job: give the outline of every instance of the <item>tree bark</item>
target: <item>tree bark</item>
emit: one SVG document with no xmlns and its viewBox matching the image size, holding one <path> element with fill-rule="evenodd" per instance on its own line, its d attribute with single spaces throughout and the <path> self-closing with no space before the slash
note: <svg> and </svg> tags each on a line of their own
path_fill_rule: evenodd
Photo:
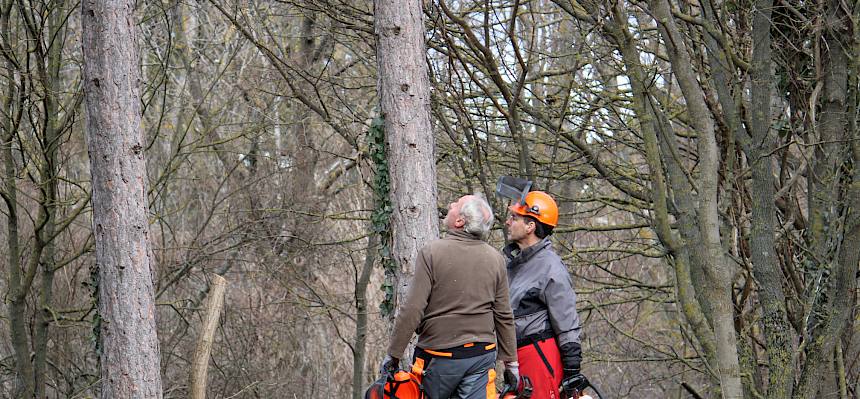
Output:
<svg viewBox="0 0 860 399">
<path fill-rule="evenodd" d="M 752 201 L 749 246 L 754 275 L 759 286 L 759 299 L 761 306 L 762 318 L 767 344 L 765 349 L 769 360 L 768 387 L 767 398 L 786 398 L 791 396 L 793 385 L 793 341 L 787 317 L 782 271 L 778 262 L 775 233 L 777 229 L 775 198 L 775 181 L 772 156 L 776 149 L 775 133 L 771 129 L 772 74 L 771 45 L 771 26 L 772 0 L 756 1 L 757 10 L 753 19 L 753 46 L 751 80 L 751 99 L 749 112 L 751 141 L 742 140 L 752 174 L 749 190 Z"/>
<path fill-rule="evenodd" d="M 375 0 L 374 6 L 378 85 L 381 109 L 383 114 L 391 181 L 392 219 L 391 227 L 393 233 L 392 254 L 399 267 L 396 284 L 396 302 L 405 296 L 410 278 L 413 274 L 415 257 L 418 251 L 427 241 L 438 237 L 438 222 L 436 189 L 435 142 L 429 115 L 430 88 L 425 55 L 423 14 L 421 0 L 396 1 L 392 0 Z"/>
<path fill-rule="evenodd" d="M 102 398 L 162 398 L 159 346 L 156 330 L 149 235 L 144 142 L 141 126 L 140 81 L 133 1 L 85 0 L 82 4 L 83 85 L 86 98 L 86 132 L 92 179 L 93 205 L 93 229 L 95 240 L 95 256 L 99 279 L 99 303 L 101 351 L 100 356 Z"/>
</svg>

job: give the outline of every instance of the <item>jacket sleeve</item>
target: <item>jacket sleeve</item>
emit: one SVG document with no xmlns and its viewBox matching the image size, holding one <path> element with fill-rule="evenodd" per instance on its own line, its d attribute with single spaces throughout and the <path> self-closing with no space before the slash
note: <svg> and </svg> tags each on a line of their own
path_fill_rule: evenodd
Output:
<svg viewBox="0 0 860 399">
<path fill-rule="evenodd" d="M 576 308 L 576 294 L 572 287 L 569 275 L 565 266 L 558 260 L 557 264 L 553 265 L 545 290 L 543 299 L 547 307 L 551 326 L 557 338 L 559 347 L 561 351 L 562 359 L 565 368 L 578 368 L 581 361 L 581 354 L 580 337 L 581 327 Z"/>
<path fill-rule="evenodd" d="M 400 308 L 396 317 L 391 339 L 388 349 L 388 354 L 395 358 L 401 359 L 409 342 L 424 316 L 432 286 L 429 253 L 425 246 L 416 256 L 415 272 L 410 283 L 406 300 Z"/>
<path fill-rule="evenodd" d="M 500 271 L 497 276 L 496 293 L 495 300 L 493 306 L 494 325 L 498 348 L 499 360 L 504 362 L 517 361 L 516 350 L 516 336 L 513 313 L 511 308 L 508 281 L 504 258 L 499 255 Z"/>
</svg>

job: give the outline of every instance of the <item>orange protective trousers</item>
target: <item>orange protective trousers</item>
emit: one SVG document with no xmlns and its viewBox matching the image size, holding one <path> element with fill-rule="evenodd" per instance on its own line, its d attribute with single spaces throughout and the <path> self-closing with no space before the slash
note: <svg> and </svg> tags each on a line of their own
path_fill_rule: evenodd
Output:
<svg viewBox="0 0 860 399">
<path fill-rule="evenodd" d="M 517 353 L 520 374 L 529 377 L 533 386 L 532 399 L 562 399 L 558 390 L 563 378 L 563 369 L 560 352 L 555 338 L 549 338 L 545 340 L 519 347 Z"/>
</svg>

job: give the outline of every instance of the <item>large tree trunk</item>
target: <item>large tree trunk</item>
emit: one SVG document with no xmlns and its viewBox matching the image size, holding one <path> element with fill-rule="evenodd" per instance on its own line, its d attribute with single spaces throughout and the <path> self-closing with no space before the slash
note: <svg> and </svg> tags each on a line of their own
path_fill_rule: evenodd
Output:
<svg viewBox="0 0 860 399">
<path fill-rule="evenodd" d="M 82 44 L 84 60 L 83 72 L 87 111 L 87 140 L 91 165 L 96 266 L 99 274 L 99 303 L 101 351 L 100 355 L 102 398 L 162 398 L 159 349 L 156 330 L 147 212 L 146 177 L 139 94 L 140 76 L 135 38 L 134 8 L 132 1 L 85 0 L 82 4 Z"/>
<path fill-rule="evenodd" d="M 425 58 L 423 14 L 420 0 L 399 1 L 387 0 L 375 0 L 374 7 L 377 60 L 378 88 L 382 112 L 385 120 L 384 124 L 391 181 L 392 219 L 391 227 L 393 235 L 392 254 L 399 267 L 395 284 L 397 298 L 404 298 L 414 267 L 415 256 L 424 243 L 438 236 L 438 218 L 436 204 L 436 173 L 434 147 L 435 143 L 429 116 L 429 80 Z"/>
</svg>

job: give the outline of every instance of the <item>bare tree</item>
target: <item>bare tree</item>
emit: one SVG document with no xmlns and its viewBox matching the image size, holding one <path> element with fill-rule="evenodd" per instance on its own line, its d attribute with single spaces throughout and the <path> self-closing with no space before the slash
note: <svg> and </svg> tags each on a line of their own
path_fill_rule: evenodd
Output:
<svg viewBox="0 0 860 399">
<path fill-rule="evenodd" d="M 62 1 L 36 5 L 24 2 L 4 2 L 0 7 L 0 29 L 2 36 L 3 70 L 5 77 L 3 140 L 4 186 L 1 193 L 7 208 L 7 233 L 9 303 L 10 336 L 15 354 L 15 370 L 18 378 L 16 397 L 46 397 L 49 328 L 54 321 L 54 275 L 80 254 L 65 257 L 66 246 L 58 236 L 69 233 L 70 225 L 87 205 L 81 206 L 65 188 L 60 172 L 66 162 L 60 150 L 69 143 L 69 135 L 81 98 L 74 79 L 64 79 L 61 72 L 68 40 L 67 5 Z M 21 47 L 19 43 L 28 43 L 30 47 Z M 28 188 L 31 181 L 36 190 Z"/>
<path fill-rule="evenodd" d="M 391 227 L 393 236 L 392 255 L 398 266 L 394 284 L 397 298 L 404 298 L 413 271 L 415 256 L 424 243 L 438 236 L 438 221 L 436 187 L 435 142 L 430 121 L 430 87 L 425 54 L 422 2 L 418 0 L 403 1 L 377 0 L 374 4 L 374 29 L 376 40 L 378 90 L 381 110 L 383 115 L 391 183 L 392 221 Z"/>
<path fill-rule="evenodd" d="M 151 251 L 150 247 L 144 141 L 141 128 L 140 77 L 133 1 L 92 1 L 82 2 L 82 35 L 84 89 L 87 109 L 87 135 L 93 191 L 93 224 L 98 281 L 100 328 L 100 355 L 102 398 L 162 398 L 159 346 L 156 332 Z"/>
</svg>

